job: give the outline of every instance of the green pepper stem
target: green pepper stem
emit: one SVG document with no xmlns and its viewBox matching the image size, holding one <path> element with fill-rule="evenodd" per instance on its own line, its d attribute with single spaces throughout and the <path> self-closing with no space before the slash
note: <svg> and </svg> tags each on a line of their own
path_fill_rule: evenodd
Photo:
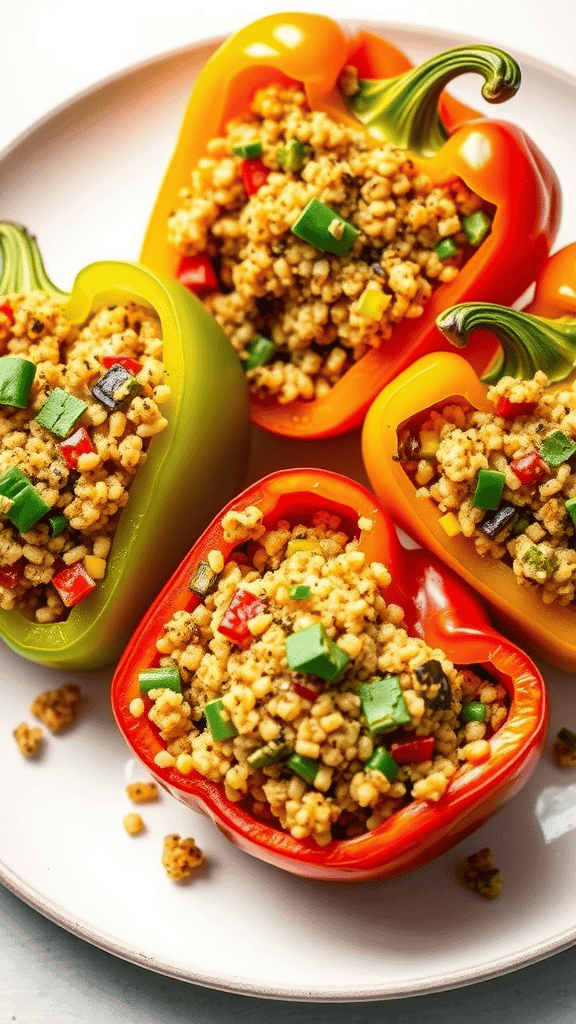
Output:
<svg viewBox="0 0 576 1024">
<path fill-rule="evenodd" d="M 567 316 L 552 320 L 493 304 L 469 302 L 453 306 L 444 311 L 436 320 L 436 325 L 453 345 L 462 348 L 467 346 L 470 334 L 478 330 L 488 330 L 497 336 L 503 350 L 482 378 L 484 383 L 493 384 L 504 376 L 511 376 L 520 379 L 531 379 L 537 369 L 543 370 L 551 383 L 565 380 L 574 369 L 576 361 L 576 318 Z"/>
<path fill-rule="evenodd" d="M 448 138 L 448 132 L 438 112 L 438 105 L 441 93 L 451 80 L 465 73 L 476 72 L 485 77 L 481 95 L 490 103 L 500 103 L 514 95 L 520 86 L 521 74 L 516 61 L 503 51 L 490 46 L 478 45 L 451 49 L 396 77 L 383 80 L 359 80 L 357 93 L 345 99 L 350 111 L 362 124 L 379 128 L 385 139 L 420 156 L 433 156 Z"/>
<path fill-rule="evenodd" d="M 63 292 L 55 286 L 46 273 L 36 241 L 23 227 L 3 220 L 0 224 L 0 252 L 2 256 L 2 271 L 0 275 L 0 295 L 24 291 L 41 290 L 53 295 L 67 297 L 67 293 Z"/>
</svg>

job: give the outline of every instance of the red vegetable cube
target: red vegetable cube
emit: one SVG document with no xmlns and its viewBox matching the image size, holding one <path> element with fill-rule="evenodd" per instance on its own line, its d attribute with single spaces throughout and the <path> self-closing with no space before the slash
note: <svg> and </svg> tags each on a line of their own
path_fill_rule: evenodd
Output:
<svg viewBox="0 0 576 1024">
<path fill-rule="evenodd" d="M 528 415 L 533 412 L 537 405 L 537 402 L 512 402 L 504 396 L 500 396 L 496 406 L 496 415 L 506 419 L 513 419 L 520 416 Z"/>
<path fill-rule="evenodd" d="M 59 446 L 66 462 L 69 467 L 73 469 L 77 469 L 78 457 L 82 454 L 97 451 L 94 446 L 86 429 L 82 425 L 68 438 L 61 442 Z"/>
<path fill-rule="evenodd" d="M 237 589 L 234 594 L 221 622 L 217 630 L 234 643 L 241 645 L 248 643 L 253 639 L 247 624 L 248 621 L 265 610 L 265 604 L 253 594 L 243 589 Z"/>
<path fill-rule="evenodd" d="M 22 559 L 11 565 L 5 565 L 0 568 L 0 585 L 8 589 L 15 589 L 23 573 L 24 563 Z"/>
<path fill-rule="evenodd" d="M 96 583 L 88 574 L 82 562 L 76 562 L 69 566 L 66 566 L 52 578 L 52 583 L 66 607 L 72 607 L 82 600 L 97 587 Z"/>
<path fill-rule="evenodd" d="M 512 461 L 510 467 L 521 482 L 525 484 L 534 484 L 546 476 L 549 470 L 547 465 L 541 458 L 537 452 L 533 451 L 521 457 Z"/>
<path fill-rule="evenodd" d="M 432 757 L 435 741 L 434 736 L 430 736 L 404 742 L 392 743 L 390 747 L 390 752 L 395 761 L 400 765 L 404 764 L 417 763 L 430 760 Z"/>
<path fill-rule="evenodd" d="M 218 290 L 218 280 L 210 258 L 204 254 L 198 254 L 193 256 L 184 256 L 181 260 L 177 274 L 178 281 L 191 292 L 199 296 L 207 292 Z"/>
<path fill-rule="evenodd" d="M 242 178 L 245 190 L 249 196 L 255 194 L 261 186 L 265 184 L 270 172 L 265 166 L 260 158 L 245 159 L 242 163 L 241 168 Z"/>
</svg>

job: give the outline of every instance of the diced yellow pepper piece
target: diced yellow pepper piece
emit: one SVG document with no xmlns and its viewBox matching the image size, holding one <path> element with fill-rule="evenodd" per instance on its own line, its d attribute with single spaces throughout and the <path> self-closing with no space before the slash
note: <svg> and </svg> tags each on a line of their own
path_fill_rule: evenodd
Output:
<svg viewBox="0 0 576 1024">
<path fill-rule="evenodd" d="M 439 446 L 440 440 L 438 435 L 436 432 L 427 430 L 422 430 L 419 435 L 420 441 L 420 458 L 431 458 L 435 456 Z"/>
<path fill-rule="evenodd" d="M 89 576 L 94 580 L 104 579 L 106 569 L 106 560 L 93 555 L 86 555 L 83 561 L 86 570 Z"/>
<path fill-rule="evenodd" d="M 358 312 L 363 318 L 371 320 L 379 320 L 386 310 L 391 300 L 391 296 L 386 294 L 375 288 L 366 288 L 361 297 L 359 303 Z"/>
<path fill-rule="evenodd" d="M 462 532 L 459 522 L 455 514 L 450 511 L 438 520 L 439 524 L 449 537 L 453 537 Z"/>
<path fill-rule="evenodd" d="M 286 552 L 287 557 L 289 557 L 297 551 L 321 551 L 320 545 L 317 540 L 310 540 L 293 538 L 288 542 Z"/>
</svg>

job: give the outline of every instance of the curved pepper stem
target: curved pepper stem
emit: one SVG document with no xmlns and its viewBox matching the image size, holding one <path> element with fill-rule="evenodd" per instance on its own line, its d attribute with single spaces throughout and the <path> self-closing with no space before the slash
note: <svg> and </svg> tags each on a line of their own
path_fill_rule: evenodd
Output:
<svg viewBox="0 0 576 1024">
<path fill-rule="evenodd" d="M 0 252 L 2 256 L 2 271 L 0 275 L 0 295 L 23 291 L 42 290 L 56 296 L 67 297 L 67 294 L 56 287 L 47 275 L 35 238 L 28 233 L 24 227 L 3 220 L 0 224 Z"/>
<path fill-rule="evenodd" d="M 439 114 L 438 106 L 441 93 L 451 80 L 465 73 L 476 72 L 485 77 L 481 95 L 490 103 L 500 103 L 512 97 L 520 87 L 521 73 L 515 60 L 503 51 L 490 46 L 478 45 L 451 49 L 396 77 L 383 80 L 359 80 L 357 93 L 345 100 L 350 112 L 365 125 L 378 128 L 385 139 L 420 156 L 429 157 L 437 153 L 448 137 L 448 132 Z"/>
<path fill-rule="evenodd" d="M 492 304 L 471 302 L 453 306 L 444 311 L 436 320 L 436 327 L 459 349 L 467 346 L 470 334 L 478 330 L 487 330 L 496 335 L 502 347 L 501 354 L 482 378 L 483 383 L 493 384 L 504 376 L 511 376 L 520 379 L 530 379 L 539 368 L 547 375 L 551 383 L 565 380 L 574 369 L 576 361 L 576 318 L 567 316 L 552 320 Z"/>
</svg>

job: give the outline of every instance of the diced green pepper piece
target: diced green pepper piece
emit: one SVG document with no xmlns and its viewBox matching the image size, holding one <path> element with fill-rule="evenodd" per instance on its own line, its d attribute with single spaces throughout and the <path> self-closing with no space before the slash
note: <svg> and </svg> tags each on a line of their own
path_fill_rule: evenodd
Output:
<svg viewBox="0 0 576 1024">
<path fill-rule="evenodd" d="M 254 768 L 261 768 L 284 760 L 290 756 L 292 749 L 289 744 L 282 740 L 270 741 L 270 742 L 254 751 L 247 757 L 247 761 L 250 766 Z"/>
<path fill-rule="evenodd" d="M 550 466 L 557 466 L 569 460 L 576 452 L 576 443 L 560 430 L 556 430 L 547 436 L 543 441 L 540 448 L 540 455 Z"/>
<path fill-rule="evenodd" d="M 48 518 L 48 524 L 51 537 L 55 537 L 59 535 L 67 529 L 69 525 L 69 522 L 66 516 L 60 515 L 56 515 Z"/>
<path fill-rule="evenodd" d="M 311 595 L 311 591 L 309 586 L 301 584 L 292 587 L 289 592 L 289 597 L 293 600 L 305 600 L 309 599 Z"/>
<path fill-rule="evenodd" d="M 489 510 L 496 510 L 499 505 L 504 487 L 505 481 L 505 474 L 499 471 L 486 469 L 480 469 L 478 475 L 476 487 L 473 500 L 473 506 Z"/>
<path fill-rule="evenodd" d="M 209 730 L 214 740 L 223 740 L 232 738 L 238 735 L 238 731 L 229 717 L 223 706 L 222 700 L 218 698 L 207 703 L 204 707 L 204 713 Z"/>
<path fill-rule="evenodd" d="M 247 358 L 245 362 L 245 369 L 250 370 L 257 367 L 262 366 L 269 362 L 272 357 L 276 347 L 273 341 L 266 338 L 259 334 L 256 334 L 249 345 Z"/>
<path fill-rule="evenodd" d="M 398 677 L 394 675 L 385 677 L 378 677 L 360 686 L 357 691 L 362 704 L 362 708 L 369 729 L 372 734 L 376 734 L 394 730 L 397 726 L 411 723 L 410 715 L 400 685 Z"/>
<path fill-rule="evenodd" d="M 487 715 L 487 707 L 484 703 L 476 701 L 472 701 L 463 704 L 461 713 L 462 717 L 465 722 L 477 722 L 481 723 L 485 722 Z"/>
<path fill-rule="evenodd" d="M 468 240 L 471 245 L 475 247 L 479 246 L 489 232 L 491 225 L 490 220 L 483 210 L 478 210 L 464 219 L 462 223 Z"/>
<path fill-rule="evenodd" d="M 202 598 L 208 596 L 216 587 L 219 578 L 219 574 L 214 572 L 211 568 L 208 562 L 203 561 L 198 564 L 195 572 L 188 585 L 191 592 Z"/>
<path fill-rule="evenodd" d="M 17 408 L 26 408 L 28 404 L 31 390 L 36 371 L 36 364 L 25 358 L 4 356 L 0 358 L 0 404 Z"/>
<path fill-rule="evenodd" d="M 364 770 L 367 771 L 375 770 L 380 772 L 385 775 L 390 782 L 394 781 L 399 771 L 399 766 L 388 750 L 384 747 L 379 747 L 374 752 L 368 761 L 364 764 Z"/>
<path fill-rule="evenodd" d="M 571 749 L 576 751 L 576 734 L 572 731 L 566 728 L 562 728 L 557 735 L 557 739 L 559 740 Z"/>
<path fill-rule="evenodd" d="M 530 525 L 530 517 L 521 517 L 512 528 L 511 534 L 514 538 L 525 532 L 526 528 Z"/>
<path fill-rule="evenodd" d="M 21 533 L 25 533 L 29 530 L 50 510 L 50 506 L 45 502 L 30 481 L 21 470 L 16 467 L 12 466 L 0 476 L 0 497 L 6 499 L 5 503 L 0 502 L 0 509 Z"/>
<path fill-rule="evenodd" d="M 86 403 L 58 387 L 50 392 L 46 401 L 35 418 L 36 422 L 55 435 L 61 438 L 66 437 L 88 407 Z"/>
<path fill-rule="evenodd" d="M 321 251 L 326 251 L 338 256 L 343 256 L 349 253 L 360 233 L 358 229 L 348 222 L 330 207 L 314 198 L 309 201 L 292 227 L 292 231 L 296 236 L 313 245 Z"/>
<path fill-rule="evenodd" d="M 251 159 L 261 157 L 263 153 L 263 147 L 261 142 L 257 141 L 231 147 L 234 155 L 247 159 Z"/>
<path fill-rule="evenodd" d="M 293 754 L 288 759 L 286 763 L 291 770 L 309 784 L 313 785 L 321 766 L 318 762 L 304 756 L 297 754 Z"/>
<path fill-rule="evenodd" d="M 450 236 L 441 240 L 435 247 L 435 253 L 440 260 L 446 260 L 455 257 L 458 253 L 458 248 L 454 241 Z"/>
<path fill-rule="evenodd" d="M 536 546 L 532 545 L 523 554 L 522 559 L 526 564 L 538 572 L 544 572 L 548 579 L 553 574 L 557 566 L 557 559 L 554 555 L 547 556 Z"/>
<path fill-rule="evenodd" d="M 151 690 L 160 689 L 169 689 L 177 693 L 181 693 L 181 683 L 179 671 L 176 666 L 160 666 L 160 667 L 143 670 L 139 673 L 138 678 L 140 689 L 143 694 L 148 695 Z"/>
<path fill-rule="evenodd" d="M 285 145 L 278 148 L 276 155 L 277 159 L 280 164 L 286 171 L 297 172 L 301 170 L 311 157 L 313 152 L 312 147 L 294 138 L 288 140 Z"/>
<path fill-rule="evenodd" d="M 323 624 L 315 624 L 300 632 L 292 634 L 286 638 L 285 643 L 286 651 L 289 667 L 293 670 L 315 675 L 332 682 L 340 680 L 350 659 L 347 653 L 329 638 Z"/>
</svg>

